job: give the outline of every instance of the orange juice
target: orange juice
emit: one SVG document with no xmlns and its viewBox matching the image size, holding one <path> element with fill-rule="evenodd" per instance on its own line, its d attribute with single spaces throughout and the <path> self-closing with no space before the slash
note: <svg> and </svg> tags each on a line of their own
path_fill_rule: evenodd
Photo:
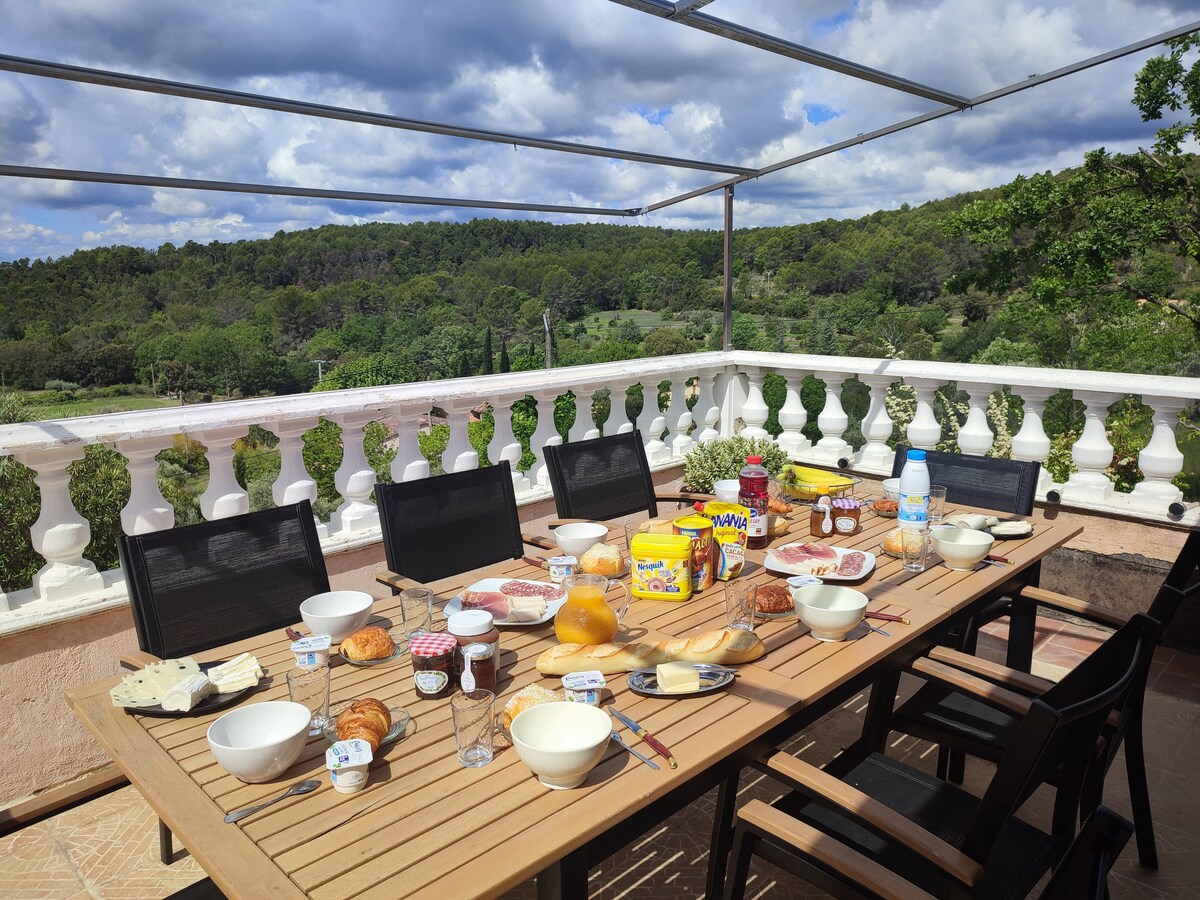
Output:
<svg viewBox="0 0 1200 900">
<path fill-rule="evenodd" d="M 554 620 L 555 633 L 560 643 L 596 644 L 610 642 L 615 638 L 618 628 L 618 618 L 616 612 L 605 602 L 605 584 L 570 584 L 568 588 L 566 601 L 556 614 Z"/>
</svg>

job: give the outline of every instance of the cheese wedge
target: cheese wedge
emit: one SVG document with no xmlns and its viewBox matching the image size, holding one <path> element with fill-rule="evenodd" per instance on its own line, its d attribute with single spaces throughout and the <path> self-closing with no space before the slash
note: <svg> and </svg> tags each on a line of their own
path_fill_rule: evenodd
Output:
<svg viewBox="0 0 1200 900">
<path fill-rule="evenodd" d="M 247 653 L 244 653 L 221 665 L 209 669 L 207 674 L 218 693 L 229 693 L 256 685 L 265 672 L 255 657 Z"/>
</svg>

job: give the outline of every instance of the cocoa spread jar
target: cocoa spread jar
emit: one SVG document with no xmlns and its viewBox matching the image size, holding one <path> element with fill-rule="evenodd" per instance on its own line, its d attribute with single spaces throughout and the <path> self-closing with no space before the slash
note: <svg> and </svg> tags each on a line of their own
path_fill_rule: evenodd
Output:
<svg viewBox="0 0 1200 900">
<path fill-rule="evenodd" d="M 461 660 L 460 686 L 462 691 L 467 692 L 479 689 L 495 692 L 497 679 L 495 645 L 484 643 L 473 643 L 462 647 L 460 652 Z"/>
<path fill-rule="evenodd" d="M 441 633 L 424 633 L 413 636 L 409 645 L 414 673 L 414 683 L 417 695 L 423 699 L 438 699 L 449 695 L 457 686 L 457 681 L 454 677 L 453 662 L 458 645 L 457 639 L 452 635 Z"/>
</svg>

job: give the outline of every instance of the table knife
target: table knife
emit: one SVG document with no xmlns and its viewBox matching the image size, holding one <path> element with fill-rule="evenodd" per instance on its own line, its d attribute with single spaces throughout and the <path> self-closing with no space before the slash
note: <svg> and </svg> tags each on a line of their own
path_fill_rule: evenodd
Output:
<svg viewBox="0 0 1200 900">
<path fill-rule="evenodd" d="M 613 707 L 608 707 L 609 712 L 628 727 L 661 756 L 667 760 L 670 768 L 677 768 L 677 762 L 670 750 L 653 736 L 643 727 L 633 720 Z"/>
<path fill-rule="evenodd" d="M 651 760 L 627 744 L 623 740 L 616 731 L 612 731 L 610 737 L 614 742 L 634 756 L 655 770 L 660 770 L 659 766 Z"/>
</svg>

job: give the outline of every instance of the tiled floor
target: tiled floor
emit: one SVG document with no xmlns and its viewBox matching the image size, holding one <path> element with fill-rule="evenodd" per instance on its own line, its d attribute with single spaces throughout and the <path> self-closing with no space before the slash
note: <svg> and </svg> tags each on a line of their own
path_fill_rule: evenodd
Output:
<svg viewBox="0 0 1200 900">
<path fill-rule="evenodd" d="M 185 886 L 203 874 L 184 850 L 170 868 L 158 863 L 156 818 L 134 790 L 128 787 L 0 839 L 0 897 L 10 900 L 42 900 L 46 898 L 159 898 Z M 1147 752 L 1161 869 L 1154 873 L 1140 868 L 1132 840 L 1114 868 L 1110 881 L 1113 898 L 1192 898 L 1200 895 L 1200 789 L 1194 776 L 1200 760 L 1200 657 L 1160 648 L 1151 671 L 1145 718 Z M 700 898 L 703 893 L 713 798 L 710 794 L 591 872 L 591 897 L 605 900 L 652 898 Z M 1056 678 L 1102 640 L 1105 633 L 1058 621 L 1040 620 L 1034 672 Z M 858 697 L 796 739 L 792 751 L 815 764 L 821 764 L 857 736 L 866 697 Z M 756 861 L 746 897 L 768 900 L 825 896 L 790 875 Z M 1110 773 L 1104 801 L 1129 816 L 1124 767 L 1118 762 Z M 932 768 L 934 755 L 929 746 L 894 734 L 893 754 Z M 769 783 L 744 776 L 742 796 L 773 798 Z M 981 653 L 998 655 L 1004 628 L 993 627 L 981 640 Z M 1045 790 L 1027 804 L 1028 815 L 1035 821 L 1045 816 L 1051 794 Z M 985 783 L 991 770 L 984 763 L 968 766 L 968 786 Z M 534 898 L 532 882 L 510 893 L 511 898 Z"/>
</svg>

